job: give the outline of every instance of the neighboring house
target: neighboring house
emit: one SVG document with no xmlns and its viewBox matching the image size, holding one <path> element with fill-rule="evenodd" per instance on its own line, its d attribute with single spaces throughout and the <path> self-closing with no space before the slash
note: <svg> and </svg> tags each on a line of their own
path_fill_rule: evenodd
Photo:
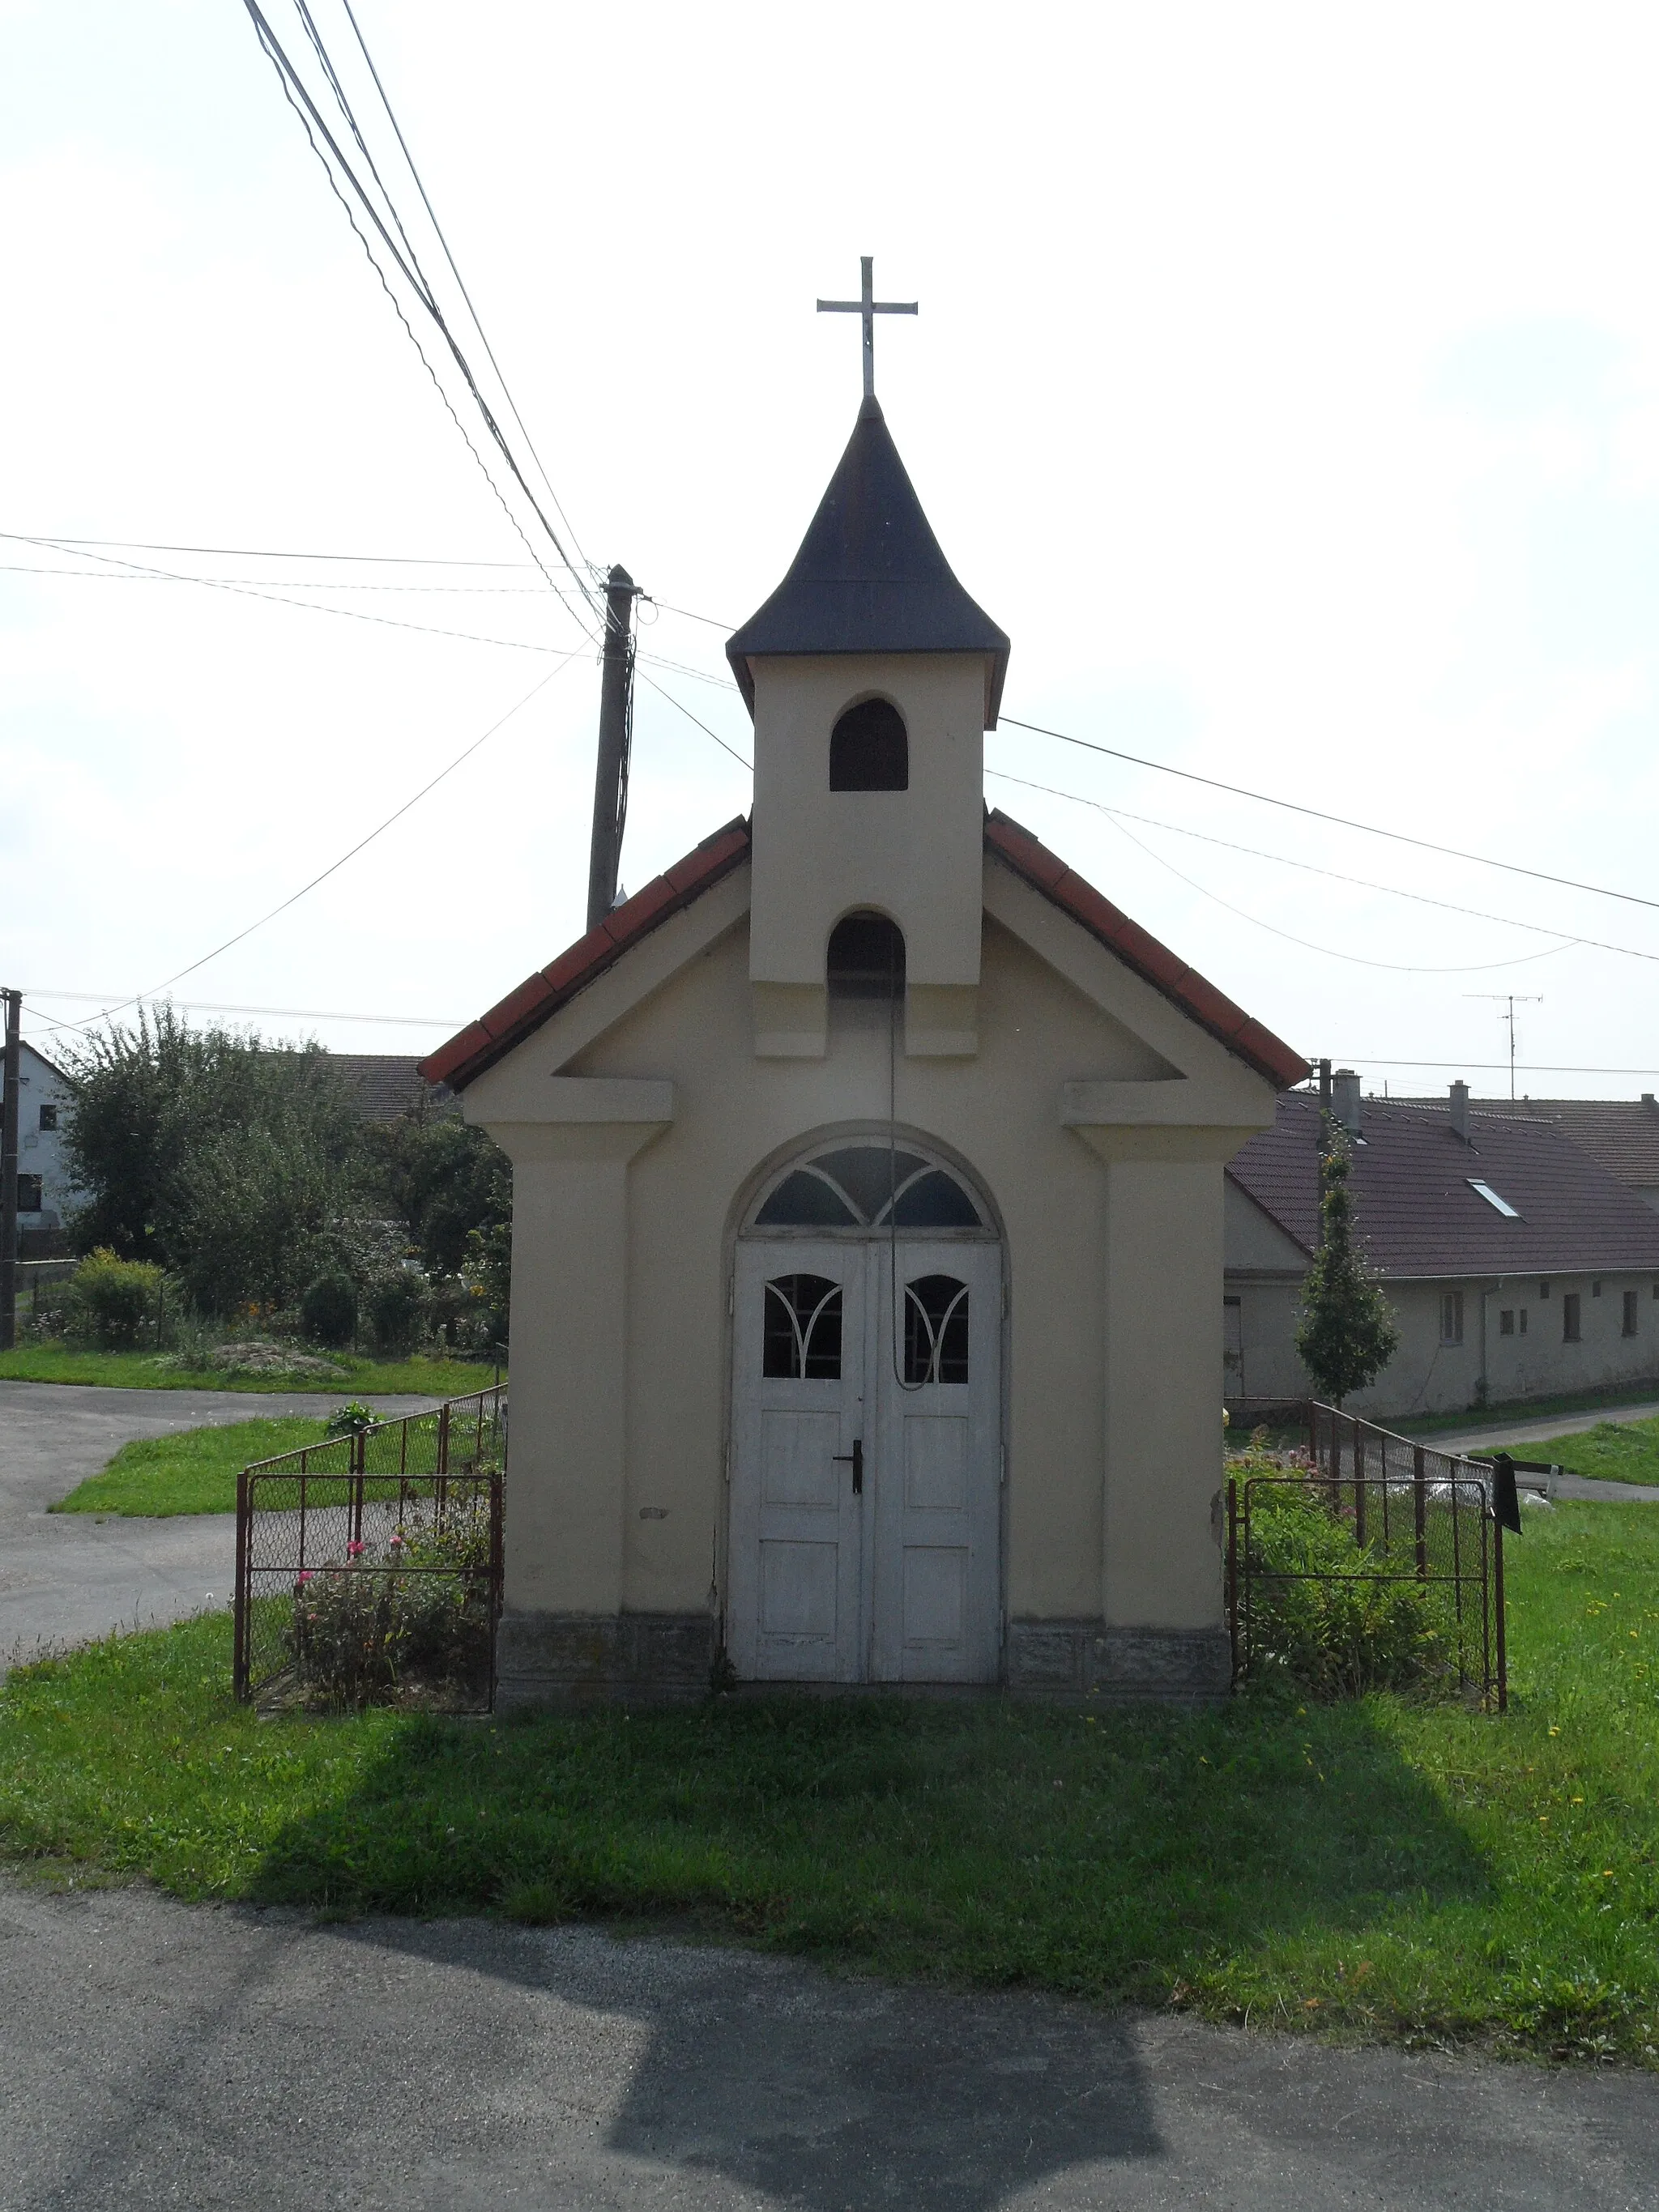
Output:
<svg viewBox="0 0 1659 2212">
<path fill-rule="evenodd" d="M 1659 1212 L 1659 1100 L 1650 1091 L 1638 1100 L 1605 1099 L 1484 1099 L 1472 1102 L 1472 1110 L 1483 1115 L 1503 1115 L 1547 1122 L 1570 1138 L 1617 1180 L 1636 1192 L 1650 1207 Z M 1407 1103 L 1430 1105 L 1437 1102 L 1419 1100 Z"/>
<path fill-rule="evenodd" d="M 754 728 L 755 812 L 717 832 L 423 1063 L 513 1158 L 513 1435 L 498 1669 L 502 1705 L 705 1694 L 711 1677 L 804 1683 L 996 1684 L 1059 1694 L 1218 1695 L 1230 1677 L 1219 1540 L 1223 1167 L 1306 1064 L 982 798 L 983 730 L 995 726 L 1009 642 L 953 577 L 872 397 L 784 583 L 726 648 Z"/>
<path fill-rule="evenodd" d="M 418 1060 L 414 1055 L 328 1053 L 328 1060 L 349 1085 L 364 1121 L 386 1123 L 416 1112 L 441 1116 L 454 1115 L 459 1109 L 453 1092 L 442 1084 L 429 1084 L 420 1075 Z"/>
<path fill-rule="evenodd" d="M 20 1052 L 18 1176 L 15 1200 L 19 1222 L 20 1246 L 26 1256 L 33 1256 L 62 1229 L 75 1192 L 64 1160 L 63 1141 L 73 1093 L 66 1076 L 25 1039 Z M 3 1068 L 0 1066 L 0 1096 L 3 1096 Z"/>
<path fill-rule="evenodd" d="M 1398 1317 L 1401 1345 L 1376 1385 L 1347 1401 L 1353 1411 L 1393 1418 L 1659 1377 L 1659 1216 L 1550 1121 L 1472 1104 L 1460 1083 L 1444 1103 L 1360 1099 L 1357 1077 L 1338 1077 L 1335 1106 L 1352 1139 L 1351 1186 L 1358 1237 Z M 1248 1141 L 1227 1168 L 1224 1389 L 1228 1397 L 1261 1401 L 1304 1397 L 1312 1388 L 1295 1349 L 1304 1277 L 1318 1245 L 1319 1100 L 1301 1091 L 1280 1098 L 1274 1127 Z"/>
</svg>

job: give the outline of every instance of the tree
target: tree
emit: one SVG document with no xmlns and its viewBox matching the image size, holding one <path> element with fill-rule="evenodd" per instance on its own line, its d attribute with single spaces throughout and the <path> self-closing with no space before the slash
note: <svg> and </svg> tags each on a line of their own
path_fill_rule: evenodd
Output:
<svg viewBox="0 0 1659 2212">
<path fill-rule="evenodd" d="M 453 1115 L 441 1118 L 416 1113 L 376 1128 L 372 1135 L 382 1161 L 381 1176 L 387 1197 L 406 1224 L 425 1267 L 434 1274 L 456 1275 L 467 1265 L 474 1233 L 488 1237 L 511 1225 L 511 1164 L 504 1152 L 483 1129 L 466 1124 Z"/>
<path fill-rule="evenodd" d="M 70 1224 L 81 1250 L 107 1248 L 122 1259 L 155 1262 L 181 1277 L 191 1299 L 204 1312 L 224 1314 L 245 1302 L 289 1304 L 316 1267 L 319 1247 L 348 1211 L 364 1176 L 362 1131 L 349 1096 L 319 1047 L 282 1045 L 222 1030 L 191 1030 L 172 1006 L 140 1011 L 135 1025 L 94 1034 L 68 1056 L 74 1095 L 65 1138 L 69 1167 L 82 1195 Z"/>
<path fill-rule="evenodd" d="M 1349 1392 L 1369 1386 L 1390 1361 L 1401 1340 L 1395 1315 L 1356 1243 L 1349 1188 L 1350 1155 L 1344 1138 L 1332 1129 L 1322 1156 L 1322 1248 L 1304 1284 L 1303 1316 L 1297 1340 L 1298 1351 L 1319 1392 L 1340 1407 Z"/>
</svg>

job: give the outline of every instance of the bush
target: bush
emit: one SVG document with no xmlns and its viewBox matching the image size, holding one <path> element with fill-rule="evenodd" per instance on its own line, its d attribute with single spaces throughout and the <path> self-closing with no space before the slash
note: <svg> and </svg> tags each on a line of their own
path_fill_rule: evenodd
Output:
<svg viewBox="0 0 1659 2212">
<path fill-rule="evenodd" d="M 103 1349 L 130 1349 L 136 1346 L 147 1325 L 153 1327 L 157 1319 L 163 1279 L 161 1268 L 153 1264 L 120 1260 L 109 1247 L 99 1247 L 81 1261 L 71 1283 L 74 1320 Z"/>
<path fill-rule="evenodd" d="M 490 1544 L 488 1516 L 423 1522 L 418 1516 L 392 1537 L 382 1559 L 371 1561 L 360 1540 L 349 1545 L 346 1563 L 302 1574 L 295 1583 L 287 1644 L 312 1704 L 343 1710 L 389 1698 L 417 1682 L 424 1687 L 479 1686 L 488 1680 L 490 1655 Z"/>
<path fill-rule="evenodd" d="M 1289 1484 L 1258 1486 L 1252 1494 L 1248 1559 L 1252 1572 L 1248 1674 L 1255 1686 L 1278 1681 L 1306 1695 L 1327 1700 L 1378 1690 L 1419 1690 L 1449 1675 L 1452 1642 L 1436 1589 L 1407 1577 L 1381 1581 L 1339 1579 L 1383 1564 L 1331 1510 L 1321 1490 Z M 1326 1579 L 1275 1579 L 1275 1576 L 1332 1577 Z M 1263 1468 L 1249 1464 L 1243 1471 L 1261 1474 Z"/>
<path fill-rule="evenodd" d="M 367 1297 L 368 1316 L 377 1348 L 389 1353 L 404 1353 L 412 1348 L 420 1340 L 427 1307 L 427 1288 L 419 1275 L 409 1268 L 400 1268 L 374 1281 Z"/>
<path fill-rule="evenodd" d="M 342 1273 L 330 1273 L 318 1276 L 304 1291 L 300 1304 L 301 1325 L 308 1339 L 333 1349 L 350 1346 L 355 1337 L 357 1321 L 357 1292 L 349 1277 Z"/>
<path fill-rule="evenodd" d="M 363 1433 L 374 1427 L 380 1417 L 359 1401 L 349 1401 L 340 1407 L 329 1417 L 325 1425 L 325 1436 L 331 1439 Z"/>
</svg>

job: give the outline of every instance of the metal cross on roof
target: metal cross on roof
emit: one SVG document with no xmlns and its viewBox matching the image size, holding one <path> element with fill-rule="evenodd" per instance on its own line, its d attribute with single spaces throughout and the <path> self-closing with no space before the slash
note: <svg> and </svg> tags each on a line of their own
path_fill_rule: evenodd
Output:
<svg viewBox="0 0 1659 2212">
<path fill-rule="evenodd" d="M 861 257 L 861 298 L 855 301 L 828 301 L 819 298 L 817 302 L 817 312 L 843 312 L 860 314 L 862 320 L 863 388 L 866 398 L 874 397 L 873 352 L 873 318 L 878 314 L 893 313 L 915 315 L 919 313 L 919 303 L 884 303 L 873 300 L 872 257 Z"/>
</svg>

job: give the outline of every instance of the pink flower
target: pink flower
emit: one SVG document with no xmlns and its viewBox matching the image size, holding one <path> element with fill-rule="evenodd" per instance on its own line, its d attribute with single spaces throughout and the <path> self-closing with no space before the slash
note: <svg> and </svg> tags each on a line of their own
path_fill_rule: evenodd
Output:
<svg viewBox="0 0 1659 2212">
<path fill-rule="evenodd" d="M 360 1540 L 353 1540 L 347 1544 L 347 1555 L 349 1559 L 356 1559 L 361 1557 L 365 1548 L 363 1542 Z"/>
<path fill-rule="evenodd" d="M 296 1589 L 302 1588 L 313 1577 L 313 1571 L 307 1570 L 301 1571 L 297 1577 L 296 1583 Z"/>
</svg>

